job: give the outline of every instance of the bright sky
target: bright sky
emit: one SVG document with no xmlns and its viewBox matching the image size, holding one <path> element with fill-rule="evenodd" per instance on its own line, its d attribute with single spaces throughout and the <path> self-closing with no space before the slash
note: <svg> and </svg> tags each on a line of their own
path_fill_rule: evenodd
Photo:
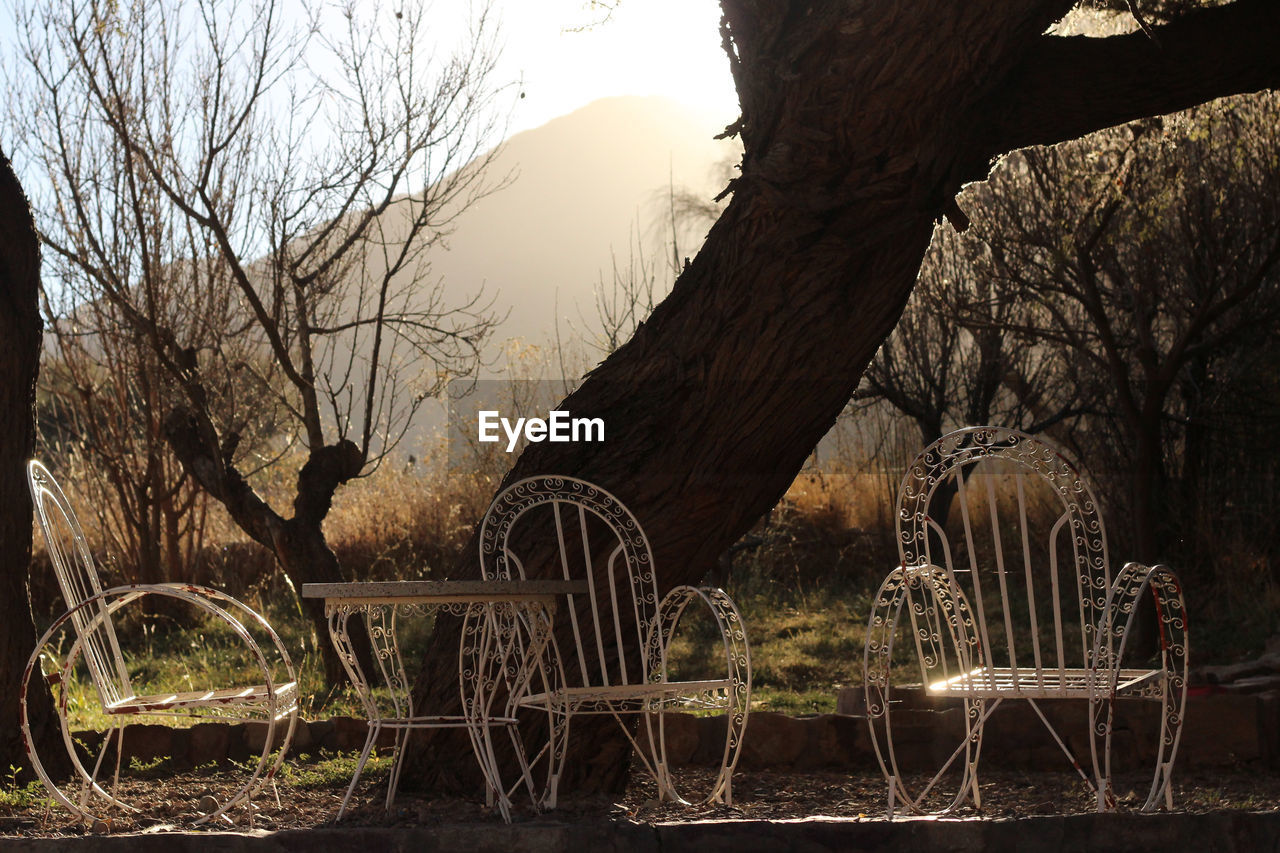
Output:
<svg viewBox="0 0 1280 853">
<path fill-rule="evenodd" d="M 602 97 L 626 94 L 668 96 L 715 114 L 716 120 L 728 124 L 737 117 L 737 100 L 726 58 L 720 46 L 719 24 L 720 12 L 718 0 L 622 0 L 607 21 L 584 31 L 570 31 L 600 20 L 604 12 L 591 9 L 588 0 L 493 0 L 501 25 L 502 55 L 499 75 L 504 79 L 523 80 L 525 98 L 519 101 L 512 119 L 512 132 L 535 127 Z"/>
<path fill-rule="evenodd" d="M 602 97 L 617 95 L 663 95 L 713 113 L 716 120 L 728 124 L 738 116 L 736 96 L 726 58 L 720 46 L 718 0 L 618 0 L 610 18 L 588 0 L 490 0 L 499 20 L 502 49 L 498 80 L 523 82 L 525 97 L 516 104 L 511 126 L 512 133 L 538 126 Z M 480 8 L 484 0 L 436 0 L 431 10 L 441 46 L 455 46 L 462 37 L 472 8 Z M 0 18 L 0 51 L 13 50 L 12 4 L 6 2 Z M 450 29 L 458 32 L 457 38 L 449 38 Z"/>
</svg>

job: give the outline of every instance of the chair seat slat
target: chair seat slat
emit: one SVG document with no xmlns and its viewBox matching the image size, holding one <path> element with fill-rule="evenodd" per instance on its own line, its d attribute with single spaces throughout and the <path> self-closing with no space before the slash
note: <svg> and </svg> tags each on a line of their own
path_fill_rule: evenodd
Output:
<svg viewBox="0 0 1280 853">
<path fill-rule="evenodd" d="M 105 707 L 104 711 L 109 714 L 134 714 L 183 709 L 261 705 L 269 704 L 272 694 L 279 709 L 284 712 L 296 705 L 298 692 L 296 682 L 289 682 L 270 689 L 265 685 L 225 688 L 203 691 L 189 691 L 129 697 Z"/>
<path fill-rule="evenodd" d="M 1065 698 L 1090 699 L 1098 689 L 1090 685 L 1105 683 L 1111 674 L 1084 669 L 1048 670 L 1039 675 L 1026 669 L 998 668 L 991 670 L 981 668 L 927 686 L 927 691 L 931 696 L 966 698 Z M 1138 693 L 1165 678 L 1163 669 L 1124 669 L 1119 672 L 1117 696 Z"/>
</svg>

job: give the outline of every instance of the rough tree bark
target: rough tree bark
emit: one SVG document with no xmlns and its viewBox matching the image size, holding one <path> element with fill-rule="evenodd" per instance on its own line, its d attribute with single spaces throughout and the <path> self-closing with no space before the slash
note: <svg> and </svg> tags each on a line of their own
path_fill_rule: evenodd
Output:
<svg viewBox="0 0 1280 853">
<path fill-rule="evenodd" d="M 18 702 L 23 671 L 37 639 L 29 602 L 29 570 L 31 557 L 33 512 L 26 480 L 25 464 L 35 451 L 35 393 L 43 327 L 38 308 L 40 258 L 38 241 L 27 200 L 6 155 L 0 150 L 0 437 L 0 567 L 0 758 L 0 765 L 30 770 L 20 733 Z M 54 773 L 68 768 L 49 691 L 39 679 L 29 706 L 42 760 Z"/>
<path fill-rule="evenodd" d="M 1107 38 L 1056 37 L 1045 30 L 1073 6 L 1073 0 L 918 0 L 829 0 L 825 2 L 722 0 L 722 34 L 743 112 L 733 128 L 745 144 L 741 176 L 732 183 L 733 197 L 699 253 L 646 323 L 557 408 L 606 421 L 605 445 L 531 444 L 505 482 L 540 473 L 567 473 L 599 483 L 620 497 L 643 523 L 653 546 L 660 587 L 699 581 L 724 551 L 779 499 L 850 397 L 872 355 L 892 330 L 916 278 L 934 223 L 944 215 L 963 228 L 964 217 L 953 200 L 964 182 L 984 179 L 994 158 L 1020 146 L 1061 141 L 1134 118 L 1181 109 L 1214 97 L 1280 85 L 1280 5 L 1270 0 L 1244 0 L 1192 13 L 1156 30 L 1157 42 L 1140 33 Z M 416 689 L 418 710 L 456 705 L 456 626 L 442 620 Z M 616 788 L 625 779 L 625 761 L 587 763 L 575 746 L 599 753 L 607 736 L 575 721 L 567 784 L 583 790 Z M 471 759 L 464 745 L 441 736 L 421 738 L 406 781 L 443 785 L 458 777 Z M 472 549 L 451 576 L 468 577 L 478 570 Z"/>
</svg>

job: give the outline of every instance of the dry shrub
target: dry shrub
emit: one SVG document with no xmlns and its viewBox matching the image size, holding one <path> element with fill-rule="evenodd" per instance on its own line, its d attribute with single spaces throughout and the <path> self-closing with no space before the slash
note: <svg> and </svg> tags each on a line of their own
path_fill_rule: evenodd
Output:
<svg viewBox="0 0 1280 853">
<path fill-rule="evenodd" d="M 809 469 L 798 476 L 780 503 L 722 557 L 718 575 L 710 580 L 730 588 L 735 595 L 771 597 L 794 603 L 836 595 L 877 583 L 892 567 L 896 559 L 892 534 L 892 507 L 886 500 L 881 476 L 873 474 L 835 474 Z"/>
<path fill-rule="evenodd" d="M 348 485 L 340 493 L 325 525 L 325 534 L 349 577 L 365 580 L 444 578 L 460 557 L 472 531 L 486 509 L 496 483 L 490 476 L 473 472 L 427 469 L 412 465 L 395 469 L 385 466 L 373 475 Z"/>
</svg>

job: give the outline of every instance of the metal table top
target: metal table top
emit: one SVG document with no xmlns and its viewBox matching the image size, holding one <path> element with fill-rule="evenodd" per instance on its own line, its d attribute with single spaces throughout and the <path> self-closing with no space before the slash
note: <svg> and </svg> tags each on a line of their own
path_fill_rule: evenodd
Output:
<svg viewBox="0 0 1280 853">
<path fill-rule="evenodd" d="M 556 596 L 587 593 L 588 589 L 587 581 L 549 580 L 454 580 L 426 581 L 416 580 L 338 583 L 308 583 L 302 585 L 301 595 L 305 598 L 317 598 L 355 604 L 431 603 L 525 601 L 553 601 Z"/>
</svg>

